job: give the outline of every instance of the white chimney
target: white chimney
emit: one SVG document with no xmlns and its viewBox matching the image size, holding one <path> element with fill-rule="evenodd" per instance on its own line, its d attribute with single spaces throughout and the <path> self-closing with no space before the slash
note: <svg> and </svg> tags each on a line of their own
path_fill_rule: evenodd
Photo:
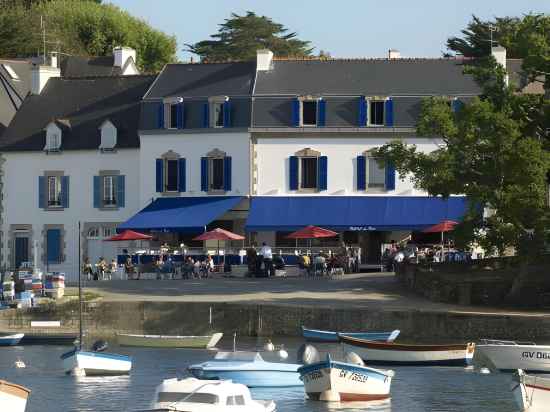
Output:
<svg viewBox="0 0 550 412">
<path fill-rule="evenodd" d="M 31 69 L 31 94 L 39 95 L 50 78 L 60 77 L 61 73 L 59 68 L 50 66 L 40 65 L 34 65 Z"/>
<path fill-rule="evenodd" d="M 497 63 L 501 65 L 504 68 L 505 72 L 507 67 L 506 64 L 507 57 L 506 59 L 507 52 L 506 48 L 505 48 L 501 46 L 491 47 L 491 53 L 492 55 L 495 59 Z M 504 80 L 506 85 L 508 85 L 509 79 L 509 77 L 507 73 Z"/>
<path fill-rule="evenodd" d="M 58 66 L 58 53 L 56 52 L 51 52 L 50 55 L 50 59 L 51 67 L 57 68 Z"/>
<path fill-rule="evenodd" d="M 397 59 L 401 58 L 401 56 L 399 50 L 393 49 L 389 49 L 388 52 L 388 59 Z"/>
<path fill-rule="evenodd" d="M 259 49 L 261 50 L 257 50 L 257 66 L 256 70 L 259 71 L 267 71 L 271 69 L 272 68 L 273 52 L 267 49 Z"/>
<path fill-rule="evenodd" d="M 114 61 L 114 66 L 122 68 L 130 57 L 133 59 L 134 63 L 136 63 L 136 52 L 134 49 L 127 47 L 116 47 L 113 49 Z"/>
</svg>

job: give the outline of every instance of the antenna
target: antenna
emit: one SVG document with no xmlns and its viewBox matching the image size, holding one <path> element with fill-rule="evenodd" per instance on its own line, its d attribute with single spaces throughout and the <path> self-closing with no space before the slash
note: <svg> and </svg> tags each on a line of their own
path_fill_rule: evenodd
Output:
<svg viewBox="0 0 550 412">
<path fill-rule="evenodd" d="M 43 42 L 43 64 L 46 64 L 46 26 L 44 17 L 41 14 L 40 19 L 40 26 L 42 30 Z"/>
</svg>

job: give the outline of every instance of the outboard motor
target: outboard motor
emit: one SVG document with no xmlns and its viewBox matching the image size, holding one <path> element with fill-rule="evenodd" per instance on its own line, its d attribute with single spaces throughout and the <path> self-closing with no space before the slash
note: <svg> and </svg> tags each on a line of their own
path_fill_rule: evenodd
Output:
<svg viewBox="0 0 550 412">
<path fill-rule="evenodd" d="M 308 365 L 319 362 L 320 361 L 320 357 L 319 353 L 315 347 L 307 344 L 303 344 L 299 349 L 297 353 L 297 363 L 302 363 Z"/>
<path fill-rule="evenodd" d="M 108 347 L 108 343 L 104 340 L 99 340 L 95 342 L 94 342 L 91 348 L 93 352 L 101 352 L 105 351 Z"/>
<path fill-rule="evenodd" d="M 353 364 L 361 366 L 365 366 L 363 361 L 359 355 L 358 355 L 354 352 L 347 352 L 344 359 L 346 363 Z"/>
</svg>

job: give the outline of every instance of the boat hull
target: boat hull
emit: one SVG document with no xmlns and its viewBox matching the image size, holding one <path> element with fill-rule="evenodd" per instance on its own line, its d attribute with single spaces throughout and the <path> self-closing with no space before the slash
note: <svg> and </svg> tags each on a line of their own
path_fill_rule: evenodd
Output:
<svg viewBox="0 0 550 412">
<path fill-rule="evenodd" d="M 527 375 L 526 376 L 521 371 L 520 374 L 516 376 L 512 385 L 512 393 L 521 411 L 530 412 L 547 412 L 550 401 L 550 379 Z"/>
<path fill-rule="evenodd" d="M 27 400 L 30 393 L 30 390 L 19 385 L 14 384 L 4 381 L 0 381 L 0 411 L 19 412 L 24 412 L 26 408 Z"/>
<path fill-rule="evenodd" d="M 488 360 L 490 364 L 489 366 L 500 371 L 507 372 L 512 372 L 521 369 L 527 372 L 536 373 L 550 373 L 550 346 L 534 345 L 512 345 L 492 344 L 486 345 L 482 344 L 476 346 L 477 357 L 481 360 Z"/>
<path fill-rule="evenodd" d="M 24 334 L 20 333 L 22 334 L 16 334 L 10 335 L 0 336 L 0 346 L 14 346 L 19 344 L 21 340 L 24 336 Z"/>
<path fill-rule="evenodd" d="M 396 339 L 399 334 L 398 329 L 391 332 L 338 332 L 309 329 L 302 327 L 302 334 L 305 339 L 310 342 L 317 342 L 321 343 L 328 342 L 339 342 L 340 338 L 338 337 L 341 335 L 362 339 L 374 341 L 385 341 L 390 342 Z"/>
<path fill-rule="evenodd" d="M 390 393 L 390 389 L 393 372 L 380 371 L 375 369 L 351 364 L 326 360 L 327 361 L 301 367 L 299 371 L 301 378 L 304 383 L 305 391 L 308 397 L 313 400 L 330 401 L 340 402 L 341 401 L 368 401 L 389 399 Z"/>
<path fill-rule="evenodd" d="M 129 374 L 132 366 L 131 358 L 127 356 L 107 353 L 90 352 L 74 350 L 62 355 L 63 363 L 63 367 L 66 374 L 72 374 L 90 376 L 110 376 L 125 375 Z"/>
<path fill-rule="evenodd" d="M 303 384 L 297 371 L 275 371 L 253 370 L 214 370 L 216 369 L 202 370 L 192 367 L 188 369 L 192 375 L 199 379 L 218 380 L 231 380 L 236 383 L 239 383 L 251 388 L 258 387 L 287 387 L 302 386 Z"/>
<path fill-rule="evenodd" d="M 344 343 L 345 351 L 355 352 L 366 362 L 371 365 L 408 366 L 466 366 L 471 364 L 474 353 L 475 345 L 471 344 L 459 345 L 404 345 L 389 343 L 374 342 L 355 339 L 342 336 L 341 338 Z"/>
<path fill-rule="evenodd" d="M 213 348 L 219 341 L 223 335 L 222 333 L 214 333 L 216 334 L 205 336 L 175 336 L 153 335 L 141 335 L 121 334 L 117 335 L 117 339 L 120 346 L 144 347 L 165 348 Z"/>
</svg>

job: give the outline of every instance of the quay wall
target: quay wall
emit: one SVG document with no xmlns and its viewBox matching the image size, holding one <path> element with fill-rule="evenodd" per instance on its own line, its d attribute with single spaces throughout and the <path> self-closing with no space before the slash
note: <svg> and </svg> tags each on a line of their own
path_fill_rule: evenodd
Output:
<svg viewBox="0 0 550 412">
<path fill-rule="evenodd" d="M 210 329 L 209 323 L 210 309 L 212 310 L 212 328 L 231 336 L 235 331 L 240 336 L 262 337 L 279 336 L 301 336 L 301 324 L 311 328 L 346 331 L 401 329 L 400 340 L 404 342 L 449 341 L 468 341 L 483 338 L 533 340 L 539 342 L 550 342 L 550 315 L 489 314 L 398 310 L 379 310 L 356 308 L 326 308 L 310 306 L 289 306 L 262 304 L 204 303 L 172 302 L 98 302 L 87 303 L 84 321 L 86 333 L 96 336 L 111 336 L 118 332 L 146 334 L 187 335 L 207 333 Z M 15 330 L 29 330 L 30 320 L 61 320 L 64 331 L 76 331 L 78 326 L 77 303 L 72 302 L 62 305 L 55 305 L 29 310 L 5 310 L 0 312 L 0 331 Z"/>
</svg>

